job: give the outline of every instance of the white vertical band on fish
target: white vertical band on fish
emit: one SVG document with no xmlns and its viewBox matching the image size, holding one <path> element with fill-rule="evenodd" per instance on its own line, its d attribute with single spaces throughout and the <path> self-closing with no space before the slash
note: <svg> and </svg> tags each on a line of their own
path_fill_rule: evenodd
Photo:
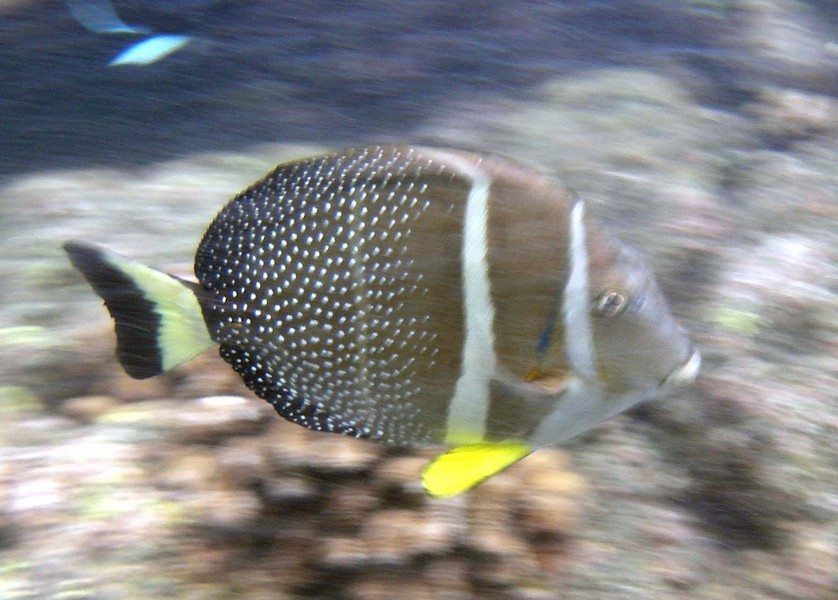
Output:
<svg viewBox="0 0 838 600">
<path fill-rule="evenodd" d="M 463 308 L 465 319 L 465 334 L 462 353 L 461 374 L 456 384 L 454 396 L 450 402 L 446 428 L 446 441 L 450 443 L 462 443 L 482 440 L 489 407 L 489 391 L 491 378 L 496 368 L 493 327 L 494 321 L 494 309 L 491 298 L 487 256 L 488 250 L 488 204 L 491 181 L 488 176 L 479 169 L 456 160 L 455 166 L 473 181 L 466 200 L 462 241 L 462 268 Z"/>
<path fill-rule="evenodd" d="M 585 379 L 592 381 L 596 378 L 595 353 L 589 310 L 589 285 L 588 278 L 589 264 L 584 219 L 584 202 L 578 199 L 570 212 L 570 245 L 570 273 L 564 293 L 563 313 L 566 333 L 565 341 L 568 358 L 575 371 Z"/>
</svg>

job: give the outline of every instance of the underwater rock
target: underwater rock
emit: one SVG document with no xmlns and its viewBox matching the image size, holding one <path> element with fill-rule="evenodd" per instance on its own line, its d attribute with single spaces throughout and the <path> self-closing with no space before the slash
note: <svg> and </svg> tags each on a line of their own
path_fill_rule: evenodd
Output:
<svg viewBox="0 0 838 600">
<path fill-rule="evenodd" d="M 325 437 L 325 444 L 318 438 L 310 445 L 307 463 L 307 469 L 318 474 L 327 475 L 339 473 L 343 475 L 356 475 L 367 472 L 371 469 L 380 456 L 380 449 L 375 447 L 373 443 L 334 435 Z"/>
<path fill-rule="evenodd" d="M 367 481 L 363 481 L 355 483 L 346 481 L 325 500 L 321 515 L 335 528 L 342 531 L 356 531 L 367 524 L 371 513 L 383 504 L 381 499 Z"/>
<path fill-rule="evenodd" d="M 788 551 L 792 558 L 791 579 L 798 594 L 802 597 L 827 599 L 835 593 L 836 575 L 838 571 L 838 531 L 820 528 L 816 530 L 804 530 L 797 534 L 793 540 Z"/>
<path fill-rule="evenodd" d="M 562 496 L 551 496 L 548 492 L 532 493 L 520 509 L 520 523 L 528 537 L 541 543 L 548 542 L 561 541 L 578 526 L 580 518 L 579 513 L 579 508 L 573 500 Z"/>
<path fill-rule="evenodd" d="M 361 569 L 368 561 L 367 547 L 364 541 L 355 536 L 347 535 L 335 535 L 327 538 L 323 544 L 323 548 L 317 561 L 321 568 L 345 572 Z"/>
<path fill-rule="evenodd" d="M 171 415 L 179 410 L 179 402 L 160 399 L 123 403 L 116 405 L 99 416 L 96 421 L 96 425 L 124 427 L 135 431 L 152 432 L 157 436 L 170 431 L 169 420 L 173 418 Z"/>
<path fill-rule="evenodd" d="M 397 573 L 384 573 L 380 574 L 370 574 L 348 585 L 348 598 L 355 600 L 391 600 L 396 590 L 399 597 L 408 598 L 415 600 L 432 600 L 440 597 L 432 584 L 422 578 L 407 578 Z M 469 599 L 473 596 L 459 596 L 455 594 L 451 596 L 451 600 Z"/>
<path fill-rule="evenodd" d="M 412 559 L 419 556 L 443 554 L 456 543 L 456 527 L 452 528 L 446 515 L 410 510 L 391 509 L 374 512 L 361 528 L 360 537 L 366 544 L 365 552 L 368 560 L 375 564 L 405 564 Z"/>
<path fill-rule="evenodd" d="M 182 402 L 178 410 L 168 415 L 167 425 L 172 431 L 172 435 L 177 436 L 179 440 L 190 442 L 212 443 L 226 437 L 258 434 L 275 417 L 269 405 L 252 399 L 239 396 L 210 396 Z"/>
<path fill-rule="evenodd" d="M 108 353 L 112 355 L 102 364 L 107 366 L 107 371 L 97 384 L 92 387 L 91 392 L 104 395 L 110 394 L 124 402 L 142 402 L 171 396 L 171 385 L 161 378 L 142 381 L 129 377 L 118 365 L 113 358 L 113 348 Z"/>
<path fill-rule="evenodd" d="M 838 74 L 838 55 L 835 51 L 828 20 L 821 15 L 813 3 L 795 0 L 737 0 L 731 12 L 731 26 L 728 30 L 730 48 L 741 50 L 731 55 L 731 60 L 740 65 L 742 79 L 756 81 L 768 79 L 793 82 L 827 90 L 835 91 L 834 83 Z"/>
<path fill-rule="evenodd" d="M 778 450 L 777 439 L 761 414 L 760 403 L 771 403 L 769 398 L 759 386 L 707 378 L 700 385 L 692 400 L 700 406 L 697 412 L 679 413 L 678 405 L 650 409 L 650 416 L 658 428 L 655 437 L 672 461 L 686 467 L 690 483 L 681 496 L 687 507 L 702 519 L 703 524 L 726 543 L 739 546 L 775 549 L 784 543 L 786 522 L 800 518 L 802 497 L 797 486 L 786 486 L 774 475 L 776 466 L 784 461 L 783 454 Z"/>
<path fill-rule="evenodd" d="M 725 164 L 723 150 L 749 140 L 744 121 L 734 114 L 711 110 L 693 101 L 688 90 L 675 80 L 650 70 L 638 68 L 600 68 L 546 82 L 537 88 L 529 102 L 490 106 L 478 105 L 445 127 L 439 127 L 440 135 L 454 143 L 465 130 L 477 130 L 477 144 L 517 158 L 559 175 L 573 188 L 585 191 L 585 198 L 597 206 L 609 206 L 602 218 L 626 229 L 653 227 L 655 210 L 664 205 L 666 184 L 690 184 L 705 190 L 712 189 L 717 172 Z"/>
<path fill-rule="evenodd" d="M 435 598 L 455 600 L 472 600 L 477 597 L 470 584 L 471 575 L 469 562 L 463 557 L 449 555 L 434 559 L 425 564 L 421 576 L 432 588 Z"/>
<path fill-rule="evenodd" d="M 518 533 L 514 528 L 498 531 L 496 536 L 487 536 L 490 527 L 487 523 L 473 548 L 480 553 L 468 564 L 471 568 L 471 576 L 478 588 L 509 590 L 516 587 L 545 579 L 545 572 L 540 564 L 538 554 Z"/>
<path fill-rule="evenodd" d="M 584 520 L 581 500 L 587 489 L 581 477 L 571 471 L 565 453 L 560 450 L 543 450 L 519 463 L 516 473 L 507 472 L 484 483 L 470 494 L 467 504 L 468 528 L 464 542 L 469 550 L 476 552 L 480 559 L 474 562 L 472 576 L 480 589 L 504 589 L 504 594 L 524 594 L 525 590 L 540 591 L 538 585 L 546 583 L 547 578 L 561 562 L 563 554 L 568 550 L 567 542 L 577 534 Z"/>
<path fill-rule="evenodd" d="M 830 96 L 805 92 L 800 90 L 784 88 L 766 88 L 759 92 L 759 102 L 748 108 L 757 118 L 757 126 L 760 132 L 774 137 L 787 143 L 790 139 L 808 137 L 821 133 L 838 130 L 838 101 Z"/>
<path fill-rule="evenodd" d="M 281 425 L 272 428 L 265 443 L 269 451 L 269 457 L 276 471 L 280 474 L 289 470 L 298 471 L 302 470 L 324 476 L 340 474 L 347 476 L 360 474 L 369 471 L 377 460 L 382 449 L 371 443 L 342 436 L 332 435 L 320 435 L 289 423 L 277 419 Z"/>
<path fill-rule="evenodd" d="M 302 508 L 320 505 L 322 501 L 322 495 L 315 482 L 309 478 L 298 476 L 286 476 L 279 479 L 268 479 L 263 481 L 258 491 L 264 504 L 272 508 L 281 507 L 298 507 Z"/>
<path fill-rule="evenodd" d="M 242 531 L 250 531 L 254 526 L 261 511 L 262 506 L 256 495 L 251 491 L 217 488 L 219 489 L 204 489 L 198 494 L 191 495 L 178 499 L 182 507 L 184 517 L 196 525 L 214 527 L 225 530 Z"/>
<path fill-rule="evenodd" d="M 118 404 L 118 400 L 110 396 L 100 395 L 91 395 L 69 398 L 61 403 L 60 409 L 63 414 L 84 423 L 90 423 L 95 421 Z"/>
<path fill-rule="evenodd" d="M 838 171 L 833 162 L 838 156 L 838 149 L 827 139 L 819 139 L 797 145 L 794 152 L 760 150 L 752 152 L 738 169 L 736 177 L 731 179 L 730 186 L 733 206 L 737 209 L 738 231 L 735 240 L 741 242 L 729 250 L 733 260 L 747 260 L 747 248 L 741 246 L 768 241 L 761 239 L 762 232 L 769 232 L 781 237 L 812 237 L 812 241 L 802 240 L 804 244 L 822 245 L 818 238 L 828 237 L 838 219 Z M 771 271 L 771 264 L 760 265 L 760 271 Z"/>
<path fill-rule="evenodd" d="M 433 457 L 432 452 L 418 450 L 406 456 L 387 457 L 378 464 L 373 473 L 374 481 L 383 488 L 382 493 L 397 493 L 405 498 L 418 505 L 424 505 L 429 499 L 424 489 L 419 475 Z"/>
<path fill-rule="evenodd" d="M 826 243 L 808 236 L 784 233 L 764 236 L 760 244 L 741 253 L 737 262 L 731 265 L 721 283 L 714 318 L 716 323 L 731 333 L 753 338 L 752 351 L 761 354 L 772 352 L 780 361 L 791 348 L 794 353 L 824 351 L 823 331 L 838 331 L 831 322 L 838 303 L 838 299 L 830 287 L 830 281 L 838 275 L 834 262 L 838 255 L 838 251 Z"/>
<path fill-rule="evenodd" d="M 483 555 L 510 558 L 527 553 L 526 543 L 516 535 L 517 526 L 513 509 L 518 493 L 519 478 L 511 477 L 507 472 L 486 482 L 474 490 L 468 501 L 464 535 L 469 547 Z M 519 464 L 523 469 L 527 463 L 525 461 Z"/>
<path fill-rule="evenodd" d="M 199 446 L 188 446 L 174 449 L 166 458 L 160 469 L 157 479 L 160 484 L 166 488 L 194 491 L 200 491 L 217 487 L 220 483 L 220 474 L 219 463 L 214 450 L 210 448 Z"/>
<path fill-rule="evenodd" d="M 254 436 L 239 436 L 226 439 L 216 451 L 218 463 L 226 478 L 238 486 L 247 487 L 263 482 L 269 473 L 269 464 L 263 440 L 259 435 Z"/>
<path fill-rule="evenodd" d="M 584 480 L 578 474 L 562 469 L 567 469 L 566 461 L 559 460 L 565 456 L 556 450 L 529 457 L 527 467 L 521 478 L 520 489 L 527 491 L 517 496 L 516 521 L 522 528 L 525 536 L 540 543 L 549 542 L 559 542 L 573 535 L 582 524 L 581 509 L 578 499 L 587 493 L 587 487 Z"/>
<path fill-rule="evenodd" d="M 36 414 L 43 412 L 45 407 L 37 395 L 25 387 L 4 385 L 0 387 L 0 415 L 4 418 L 12 418 L 16 416 L 22 416 Z"/>
<path fill-rule="evenodd" d="M 227 530 L 244 530 L 250 528 L 262 510 L 262 502 L 253 490 L 230 478 L 228 472 L 221 466 L 219 454 L 214 447 L 195 444 L 176 448 L 168 452 L 154 479 L 158 485 L 174 494 L 182 511 L 183 518 L 196 525 L 215 527 Z"/>
</svg>

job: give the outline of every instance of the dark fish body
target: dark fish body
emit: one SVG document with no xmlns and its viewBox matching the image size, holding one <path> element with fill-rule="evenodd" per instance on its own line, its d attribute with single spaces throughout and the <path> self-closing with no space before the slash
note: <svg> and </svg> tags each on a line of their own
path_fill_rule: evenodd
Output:
<svg viewBox="0 0 838 600">
<path fill-rule="evenodd" d="M 584 205 L 557 182 L 529 168 L 498 158 L 451 150 L 397 146 L 376 146 L 323 155 L 282 165 L 226 205 L 208 228 L 194 259 L 198 285 L 190 285 L 107 252 L 74 241 L 66 246 L 72 260 L 103 298 L 116 321 L 119 357 L 132 376 L 149 376 L 172 367 L 214 343 L 254 393 L 272 403 L 281 416 L 313 430 L 336 432 L 398 444 L 448 443 L 463 446 L 440 458 L 426 473 L 426 486 L 437 495 L 460 492 L 537 448 L 565 440 L 642 400 L 695 376 L 700 358 L 672 316 L 649 270 L 635 254 L 624 247 L 586 215 Z M 141 336 L 130 323 L 150 322 Z"/>
</svg>

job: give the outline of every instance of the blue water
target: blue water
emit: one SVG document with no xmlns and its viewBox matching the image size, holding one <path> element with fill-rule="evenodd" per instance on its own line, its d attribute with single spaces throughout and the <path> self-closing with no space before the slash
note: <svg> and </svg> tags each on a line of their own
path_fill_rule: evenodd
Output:
<svg viewBox="0 0 838 600">
<path fill-rule="evenodd" d="M 757 68 L 762 60 L 739 42 L 736 3 L 722 2 L 629 0 L 617 1 L 373 0 L 349 2 L 336 0 L 260 1 L 117 1 L 114 8 L 125 22 L 150 28 L 159 33 L 188 34 L 196 38 L 187 48 L 148 67 L 108 68 L 106 64 L 137 38 L 93 34 L 73 19 L 62 1 L 22 2 L 0 14 L 0 174 L 93 163 L 136 164 L 198 151 L 242 148 L 255 142 L 301 141 L 336 144 L 385 139 L 409 139 L 416 125 L 439 112 L 448 100 L 479 94 L 522 96 L 543 80 L 603 65 L 642 65 L 674 71 L 704 102 L 734 107 L 751 99 L 755 70 L 770 81 L 795 75 Z M 810 14 L 828 33 L 838 31 L 838 2 L 810 2 Z M 835 92 L 838 82 L 808 78 L 803 86 Z"/>
</svg>

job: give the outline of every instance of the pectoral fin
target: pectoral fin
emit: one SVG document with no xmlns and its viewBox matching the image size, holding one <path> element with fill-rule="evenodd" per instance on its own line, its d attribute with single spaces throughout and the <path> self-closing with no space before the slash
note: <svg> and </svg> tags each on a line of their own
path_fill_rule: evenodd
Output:
<svg viewBox="0 0 838 600">
<path fill-rule="evenodd" d="M 470 489 L 531 453 L 532 449 L 527 445 L 511 443 L 481 443 L 457 447 L 438 457 L 423 470 L 423 484 L 429 494 L 436 497 L 447 497 L 457 495 Z"/>
</svg>

